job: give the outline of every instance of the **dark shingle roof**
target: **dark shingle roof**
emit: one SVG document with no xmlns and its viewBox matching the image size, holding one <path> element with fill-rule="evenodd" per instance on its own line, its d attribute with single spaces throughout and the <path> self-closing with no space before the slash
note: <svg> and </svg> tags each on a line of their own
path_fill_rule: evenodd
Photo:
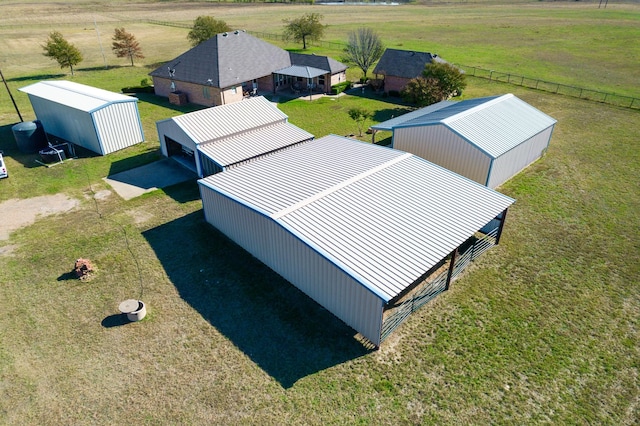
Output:
<svg viewBox="0 0 640 426">
<path fill-rule="evenodd" d="M 225 88 L 247 81 L 269 75 L 275 70 L 291 65 L 288 52 L 275 46 L 250 35 L 243 31 L 235 31 L 227 33 L 221 33 L 198 45 L 150 73 L 151 76 L 170 78 L 169 69 L 175 70 L 173 80 L 200 84 L 209 84 L 215 87 Z"/>
<path fill-rule="evenodd" d="M 374 69 L 373 73 L 385 75 L 412 79 L 421 76 L 426 64 L 433 62 L 447 62 L 436 54 L 425 52 L 419 52 L 394 49 L 386 49 L 383 55 Z"/>
<path fill-rule="evenodd" d="M 310 55 L 290 52 L 289 54 L 292 65 L 306 66 L 328 71 L 332 74 L 346 70 L 348 67 L 344 64 L 329 57 L 312 54 Z"/>
</svg>

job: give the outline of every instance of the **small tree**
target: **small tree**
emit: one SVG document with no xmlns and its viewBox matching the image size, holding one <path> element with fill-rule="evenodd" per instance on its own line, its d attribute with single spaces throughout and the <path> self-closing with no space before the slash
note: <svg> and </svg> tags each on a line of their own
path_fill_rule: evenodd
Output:
<svg viewBox="0 0 640 426">
<path fill-rule="evenodd" d="M 346 61 L 354 64 L 362 70 L 364 79 L 366 79 L 368 70 L 374 63 L 380 59 L 384 51 L 384 47 L 382 42 L 378 35 L 371 29 L 363 27 L 349 33 L 347 46 L 345 50 L 346 54 Z"/>
<path fill-rule="evenodd" d="M 307 49 L 307 41 L 313 41 L 318 40 L 323 36 L 326 25 L 321 24 L 322 15 L 317 13 L 309 13 L 295 19 L 289 20 L 284 20 L 285 26 L 284 35 L 285 39 L 292 39 L 296 42 L 303 42 L 303 49 Z"/>
<path fill-rule="evenodd" d="M 428 78 L 423 77 L 419 77 L 409 81 L 400 94 L 405 101 L 420 106 L 426 106 L 443 100 L 443 92 L 438 84 L 438 80 L 432 77 Z"/>
<path fill-rule="evenodd" d="M 66 41 L 60 32 L 55 31 L 50 33 L 48 38 L 45 44 L 41 46 L 44 50 L 43 55 L 51 58 L 57 61 L 61 68 L 69 67 L 71 71 L 72 76 L 74 75 L 74 71 L 73 67 L 82 61 L 83 59 L 82 55 L 78 48 Z"/>
<path fill-rule="evenodd" d="M 364 125 L 365 121 L 369 119 L 373 116 L 371 112 L 358 107 L 348 109 L 348 113 L 351 119 L 355 121 L 357 125 L 359 133 L 359 137 L 362 137 L 362 132 Z"/>
<path fill-rule="evenodd" d="M 446 62 L 433 62 L 426 65 L 422 75 L 426 78 L 433 77 L 439 81 L 439 86 L 443 94 L 442 101 L 453 96 L 460 96 L 466 86 L 465 75 L 460 69 Z"/>
<path fill-rule="evenodd" d="M 126 32 L 124 28 L 116 28 L 113 37 L 112 50 L 118 58 L 129 57 L 131 62 L 132 67 L 134 64 L 134 58 L 140 59 L 144 58 L 141 47 L 133 34 Z"/>
<path fill-rule="evenodd" d="M 210 16 L 198 16 L 195 20 L 192 28 L 188 34 L 187 37 L 192 47 L 194 47 L 220 33 L 231 31 L 232 29 L 225 21 L 217 20 Z"/>
</svg>

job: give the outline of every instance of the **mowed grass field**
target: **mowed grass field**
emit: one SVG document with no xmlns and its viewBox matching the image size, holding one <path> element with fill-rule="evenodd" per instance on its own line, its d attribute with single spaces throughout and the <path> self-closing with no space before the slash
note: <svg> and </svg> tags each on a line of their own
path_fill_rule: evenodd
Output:
<svg viewBox="0 0 640 426">
<path fill-rule="evenodd" d="M 104 157 L 85 155 L 49 169 L 36 165 L 35 156 L 18 153 L 10 128 L 18 119 L 6 92 L 0 91 L 0 148 L 6 152 L 11 178 L 0 181 L 0 201 L 61 193 L 80 201 L 73 211 L 43 218 L 0 241 L 0 424 L 8 424 L 352 424 L 593 424 L 634 425 L 640 420 L 640 269 L 639 112 L 473 78 L 463 96 L 470 98 L 511 92 L 558 120 L 547 155 L 499 189 L 518 201 L 510 210 L 501 244 L 482 257 L 452 288 L 412 316 L 376 352 L 365 348 L 354 336 L 354 332 L 204 222 L 196 182 L 189 182 L 125 201 L 109 191 L 103 177 L 159 158 L 155 121 L 190 110 L 176 108 L 153 96 L 141 96 L 139 105 L 147 142 Z M 68 2 L 63 5 L 36 1 L 24 6 L 12 2 L 0 4 L 0 66 L 26 120 L 34 119 L 28 100 L 17 88 L 45 78 L 71 78 L 41 55 L 39 48 L 49 30 L 58 29 L 83 48 L 86 59 L 73 80 L 113 90 L 140 82 L 153 67 L 187 49 L 186 29 L 148 24 L 144 19 L 188 22 L 205 11 L 249 30 L 276 32 L 283 18 L 320 10 L 329 24 L 329 38 L 337 41 L 362 20 L 376 26 L 390 47 L 427 49 L 448 24 L 450 41 L 441 33 L 437 52 L 462 64 L 465 52 L 484 66 L 499 69 L 511 58 L 528 58 L 533 50 L 547 60 L 531 59 L 518 65 L 523 75 L 543 74 L 548 80 L 575 79 L 581 86 L 637 93 L 637 54 L 618 57 L 608 65 L 587 60 L 571 74 L 566 67 L 582 55 L 596 55 L 588 46 L 596 37 L 603 55 L 620 48 L 635 53 L 640 11 L 636 5 L 609 4 L 605 12 L 594 3 L 452 4 L 445 6 L 339 7 L 189 3 Z M 334 99 L 288 101 L 279 105 L 295 124 L 317 135 L 358 133 L 347 109 L 358 104 L 374 112 L 378 122 L 407 108 L 382 97 L 353 95 Z M 137 35 L 148 57 L 132 68 L 109 54 L 109 37 L 116 24 Z M 117 314 L 120 301 L 141 296 L 150 311 L 142 323 L 122 324 Z M 78 257 L 90 258 L 98 269 L 91 280 L 82 283 L 69 275 Z M 544 27 L 535 41 L 519 42 L 514 35 Z M 562 20 L 576 31 L 569 43 L 560 43 Z M 99 25 L 108 66 L 105 70 L 93 21 Z M 606 83 L 602 75 L 615 76 L 616 84 Z M 329 46 L 312 50 L 335 55 Z"/>
</svg>

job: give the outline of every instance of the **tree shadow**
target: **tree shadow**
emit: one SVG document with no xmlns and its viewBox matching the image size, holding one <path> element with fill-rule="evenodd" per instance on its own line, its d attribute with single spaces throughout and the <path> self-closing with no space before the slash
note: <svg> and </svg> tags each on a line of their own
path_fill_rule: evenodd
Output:
<svg viewBox="0 0 640 426">
<path fill-rule="evenodd" d="M 136 97 L 140 100 L 154 105 L 159 106 L 181 112 L 182 113 L 187 113 L 204 109 L 209 107 L 200 105 L 189 103 L 185 105 L 176 105 L 169 102 L 168 98 L 151 93 L 137 92 Z"/>
<path fill-rule="evenodd" d="M 7 81 L 10 82 L 17 82 L 34 81 L 38 81 L 52 79 L 57 79 L 61 78 L 66 77 L 66 74 L 59 73 L 61 74 L 43 74 L 24 76 L 20 77 L 8 78 Z"/>
<path fill-rule="evenodd" d="M 212 325 L 285 388 L 290 388 L 299 379 L 371 352 L 355 338 L 357 333 L 207 223 L 201 210 L 155 228 L 145 231 L 143 235 L 153 249 L 179 294 Z M 188 248 L 179 251 L 176 247 Z"/>
</svg>

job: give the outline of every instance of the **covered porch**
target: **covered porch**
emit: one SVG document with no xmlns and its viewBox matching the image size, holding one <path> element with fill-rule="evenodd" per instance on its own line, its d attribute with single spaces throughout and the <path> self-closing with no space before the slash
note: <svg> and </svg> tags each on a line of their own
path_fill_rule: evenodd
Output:
<svg viewBox="0 0 640 426">
<path fill-rule="evenodd" d="M 288 91 L 295 96 L 312 96 L 319 93 L 323 94 L 327 92 L 327 86 L 331 76 L 329 71 L 307 66 L 294 65 L 278 70 L 273 73 L 274 83 L 274 92 L 281 91 Z"/>
</svg>

